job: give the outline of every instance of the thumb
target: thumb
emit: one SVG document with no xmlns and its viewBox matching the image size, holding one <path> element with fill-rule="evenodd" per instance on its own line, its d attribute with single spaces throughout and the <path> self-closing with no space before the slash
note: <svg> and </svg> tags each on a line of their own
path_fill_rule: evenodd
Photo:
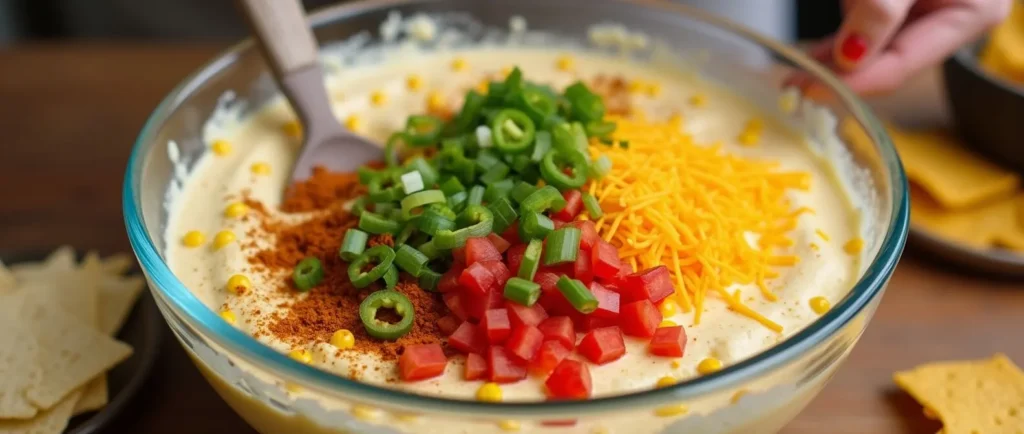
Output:
<svg viewBox="0 0 1024 434">
<path fill-rule="evenodd" d="M 857 0 L 849 2 L 850 6 L 835 39 L 835 44 L 832 51 L 835 63 L 842 69 L 849 70 L 856 69 L 861 62 L 873 56 L 886 47 L 893 36 L 901 26 L 915 0 Z"/>
</svg>

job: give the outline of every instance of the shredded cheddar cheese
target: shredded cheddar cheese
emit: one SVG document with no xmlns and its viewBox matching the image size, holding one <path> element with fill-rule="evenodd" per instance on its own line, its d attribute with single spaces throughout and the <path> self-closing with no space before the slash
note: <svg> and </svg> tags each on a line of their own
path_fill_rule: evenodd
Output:
<svg viewBox="0 0 1024 434">
<path fill-rule="evenodd" d="M 699 323 L 705 301 L 709 296 L 721 299 L 734 311 L 750 318 L 777 332 L 782 332 L 782 327 L 744 304 L 738 291 L 731 293 L 726 290 L 731 284 L 754 284 L 768 301 L 778 298 L 765 281 L 780 274 L 773 268 L 793 266 L 799 262 L 799 257 L 784 252 L 795 243 L 787 234 L 796 228 L 799 215 L 815 212 L 808 208 L 795 209 L 786 195 L 789 189 L 806 190 L 810 184 L 810 173 L 781 171 L 777 162 L 748 159 L 724 152 L 721 145 L 701 146 L 678 128 L 678 120 L 655 124 L 642 120 L 617 118 L 616 140 L 627 140 L 631 145 L 627 149 L 597 145 L 591 147 L 594 157 L 607 156 L 615 168 L 609 175 L 590 184 L 587 191 L 598 199 L 605 215 L 595 222 L 600 237 L 618 247 L 621 257 L 636 270 L 665 265 L 673 273 L 679 305 L 687 312 L 695 309 L 695 322 Z"/>
</svg>

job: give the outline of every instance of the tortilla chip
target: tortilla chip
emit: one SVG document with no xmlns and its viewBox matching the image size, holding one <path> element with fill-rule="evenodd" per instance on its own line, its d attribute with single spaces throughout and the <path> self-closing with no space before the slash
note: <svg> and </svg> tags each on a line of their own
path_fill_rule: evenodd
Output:
<svg viewBox="0 0 1024 434">
<path fill-rule="evenodd" d="M 42 372 L 42 380 L 31 386 L 26 392 L 26 396 L 32 403 L 41 408 L 49 408 L 57 404 L 66 396 L 129 356 L 132 351 L 131 347 L 106 336 L 63 309 L 52 301 L 44 298 L 45 292 L 37 291 L 26 291 L 30 300 L 24 313 L 28 325 L 36 334 L 39 344 L 38 365 Z"/>
<path fill-rule="evenodd" d="M 0 348 L 13 350 L 4 352 L 0 360 L 0 419 L 28 419 L 34 417 L 38 410 L 25 396 L 25 392 L 40 380 L 42 375 L 38 365 L 38 357 L 39 345 L 31 331 L 18 320 L 18 312 L 24 307 L 24 293 L 0 295 Z"/>
<path fill-rule="evenodd" d="M 60 434 L 65 430 L 72 415 L 72 409 L 75 402 L 79 400 L 79 392 L 75 391 L 52 408 L 46 411 L 41 412 L 34 418 L 26 420 L 0 420 L 0 434 Z"/>
<path fill-rule="evenodd" d="M 130 255 L 122 253 L 117 253 L 103 259 L 102 267 L 104 272 L 109 275 L 120 276 L 132 269 L 135 263 L 134 257 Z"/>
<path fill-rule="evenodd" d="M 942 432 L 949 434 L 1017 434 L 1024 423 L 1024 373 L 1004 355 L 998 354 L 987 360 L 953 362 L 940 362 L 921 365 L 909 371 L 898 372 L 894 376 L 895 382 L 924 406 L 932 410 L 944 424 Z"/>
<path fill-rule="evenodd" d="M 911 186 L 911 218 L 913 223 L 938 237 L 979 249 L 986 249 L 995 246 L 1002 246 L 1017 250 L 1024 247 L 1024 232 L 1016 223 L 1016 204 L 1019 199 L 1009 198 L 997 200 L 970 210 L 949 211 L 942 208 L 926 193 L 915 184 Z"/>
<path fill-rule="evenodd" d="M 130 313 L 145 286 L 145 281 L 141 276 L 118 277 L 106 276 L 100 286 L 99 298 L 100 302 L 99 325 L 100 330 L 112 336 L 120 329 Z"/>
<path fill-rule="evenodd" d="M 47 259 L 40 263 L 38 262 L 14 264 L 10 268 L 16 278 L 23 280 L 29 280 L 37 278 L 46 278 L 55 273 L 63 273 L 71 271 L 75 268 L 76 262 L 74 249 L 66 245 L 60 247 L 50 254 Z"/>
<path fill-rule="evenodd" d="M 981 54 L 980 61 L 983 67 L 990 72 L 1011 81 L 1024 84 L 1024 4 L 1016 0 L 1011 10 L 1009 17 L 990 33 L 989 40 Z"/>
<path fill-rule="evenodd" d="M 890 134 L 903 162 L 908 177 L 930 195 L 944 209 L 957 210 L 975 206 L 1007 197 L 1012 196 L 1021 183 L 1018 175 L 985 160 L 961 146 L 951 134 L 945 131 L 906 132 L 890 127 Z"/>
<path fill-rule="evenodd" d="M 16 288 L 17 282 L 15 277 L 12 272 L 5 267 L 2 261 L 0 261 L 0 293 L 12 291 Z"/>
</svg>

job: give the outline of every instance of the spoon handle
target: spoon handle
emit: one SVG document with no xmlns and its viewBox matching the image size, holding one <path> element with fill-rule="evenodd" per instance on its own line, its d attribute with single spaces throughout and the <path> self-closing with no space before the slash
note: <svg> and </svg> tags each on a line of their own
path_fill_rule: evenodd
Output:
<svg viewBox="0 0 1024 434">
<path fill-rule="evenodd" d="M 264 52 L 275 74 L 276 74 L 280 79 L 317 63 L 317 43 L 307 22 L 300 0 L 238 0 L 244 10 L 253 30 L 260 41 Z"/>
</svg>

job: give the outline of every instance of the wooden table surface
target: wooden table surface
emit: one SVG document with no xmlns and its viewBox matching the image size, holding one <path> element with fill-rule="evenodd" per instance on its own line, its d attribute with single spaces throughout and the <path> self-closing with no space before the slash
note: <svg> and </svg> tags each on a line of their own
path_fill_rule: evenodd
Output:
<svg viewBox="0 0 1024 434">
<path fill-rule="evenodd" d="M 121 184 L 129 149 L 145 118 L 160 100 L 180 79 L 216 53 L 221 46 L 33 45 L 0 51 L 0 250 L 37 250 L 66 243 L 107 253 L 130 251 L 121 216 Z M 822 393 L 783 433 L 893 433 L 934 434 L 940 426 L 922 416 L 920 407 L 891 383 L 891 372 L 931 360 L 986 357 L 1000 350 L 1024 365 L 1024 349 L 1019 335 L 1024 326 L 1024 289 L 1021 284 L 957 272 L 928 260 L 912 249 L 904 255 L 878 312 L 850 358 Z M 159 362 L 137 401 L 118 421 L 111 432 L 183 433 L 253 433 L 220 399 L 203 380 L 168 331 Z M 934 76 L 913 100 L 897 98 L 896 104 L 911 104 L 914 113 L 933 113 L 939 105 Z"/>
</svg>

